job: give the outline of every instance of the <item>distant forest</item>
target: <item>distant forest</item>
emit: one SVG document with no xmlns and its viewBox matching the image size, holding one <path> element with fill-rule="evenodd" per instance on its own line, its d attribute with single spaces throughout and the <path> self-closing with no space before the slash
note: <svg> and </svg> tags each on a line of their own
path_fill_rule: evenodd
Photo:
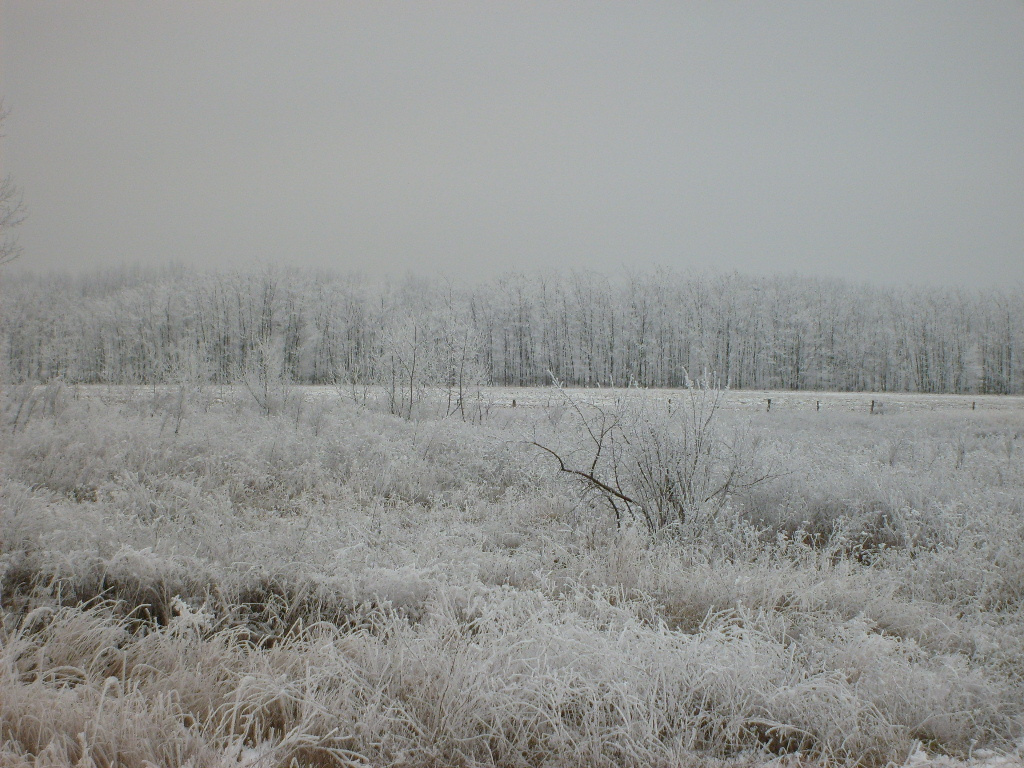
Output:
<svg viewBox="0 0 1024 768">
<path fill-rule="evenodd" d="M 0 373 L 5 381 L 130 384 L 193 382 L 233 383 L 251 375 L 287 382 L 355 386 L 404 382 L 404 386 L 545 385 L 555 378 L 567 386 L 616 386 L 679 387 L 701 376 L 733 388 L 905 391 L 933 393 L 1024 393 L 1024 285 L 997 290 L 889 288 L 794 276 L 707 275 L 660 271 L 628 274 L 615 278 L 584 272 L 564 276 L 508 274 L 489 282 L 466 286 L 435 279 L 409 278 L 384 284 L 354 275 L 272 268 L 216 273 L 179 268 L 156 271 L 125 269 L 72 277 L 11 272 L 0 274 Z"/>
</svg>

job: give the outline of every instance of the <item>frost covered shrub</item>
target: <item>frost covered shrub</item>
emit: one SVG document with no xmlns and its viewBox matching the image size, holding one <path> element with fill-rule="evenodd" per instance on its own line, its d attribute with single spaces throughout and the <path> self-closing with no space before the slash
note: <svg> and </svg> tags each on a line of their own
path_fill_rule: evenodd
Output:
<svg viewBox="0 0 1024 768">
<path fill-rule="evenodd" d="M 736 510 L 742 519 L 772 535 L 780 533 L 819 546 L 841 546 L 846 552 L 866 557 L 886 547 L 921 545 L 924 531 L 913 525 L 913 507 L 905 486 L 890 490 L 880 486 L 875 471 L 859 473 L 849 465 L 833 474 L 823 469 L 814 479 L 794 473 L 779 478 L 773 482 L 749 490 L 736 499 Z"/>
<path fill-rule="evenodd" d="M 58 517 L 48 505 L 46 495 L 34 491 L 24 484 L 10 481 L 0 483 L 0 553 L 22 550 L 35 547 L 42 537 L 56 527 Z"/>
<path fill-rule="evenodd" d="M 1013 431 L 1014 414 L 996 420 L 991 428 L 1000 436 L 978 444 L 959 470 L 949 454 L 949 443 L 995 418 L 989 414 L 979 414 L 975 421 L 964 422 L 958 414 L 902 414 L 884 420 L 842 413 L 826 417 L 795 414 L 759 422 L 768 448 L 781 471 L 779 477 L 734 496 L 733 507 L 741 519 L 762 530 L 768 539 L 780 533 L 825 548 L 832 547 L 865 561 L 876 560 L 894 549 L 915 553 L 944 551 L 960 542 L 966 529 L 987 530 L 986 537 L 1002 538 L 1001 529 L 1020 516 L 1020 488 L 1024 487 L 1024 462 L 1015 461 L 1005 447 L 1005 435 Z M 892 446 L 898 446 L 898 459 L 891 460 Z"/>
<path fill-rule="evenodd" d="M 572 426 L 569 438 L 576 443 L 565 448 L 534 439 L 533 445 L 555 458 L 559 468 L 587 493 L 603 500 L 611 508 L 618 523 L 625 519 L 639 521 L 651 534 L 669 530 L 696 538 L 715 525 L 716 520 L 734 494 L 753 488 L 773 475 L 760 459 L 758 439 L 752 434 L 721 425 L 718 414 L 727 393 L 711 386 L 696 385 L 683 393 L 675 412 L 647 399 L 640 390 L 628 390 L 608 405 L 591 404 L 561 389 Z"/>
<path fill-rule="evenodd" d="M 1013 614 L 1024 606 L 1024 503 L 1011 504 L 1003 494 L 983 494 L 969 507 L 956 507 L 946 510 L 929 523 L 943 528 L 941 541 L 934 546 L 913 551 L 910 557 L 899 563 L 903 573 L 902 590 L 916 599 L 944 603 L 967 612 L 990 611 Z"/>
</svg>

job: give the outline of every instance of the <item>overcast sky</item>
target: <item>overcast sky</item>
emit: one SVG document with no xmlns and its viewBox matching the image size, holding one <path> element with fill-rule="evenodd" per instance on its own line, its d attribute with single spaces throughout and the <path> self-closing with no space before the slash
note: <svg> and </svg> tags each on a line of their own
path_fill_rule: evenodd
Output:
<svg viewBox="0 0 1024 768">
<path fill-rule="evenodd" d="M 255 261 L 360 270 L 369 274 L 438 273 L 476 280 L 509 270 L 591 268 L 609 273 L 657 265 L 763 273 L 793 272 L 879 282 L 988 286 L 1024 279 L 1024 1 L 962 2 L 283 2 L 52 2 L 0 0 L 0 92 L 9 110 L 2 164 L 22 187 L 31 216 L 21 228 L 24 267 L 80 269 L 121 263 L 239 265 Z"/>
</svg>

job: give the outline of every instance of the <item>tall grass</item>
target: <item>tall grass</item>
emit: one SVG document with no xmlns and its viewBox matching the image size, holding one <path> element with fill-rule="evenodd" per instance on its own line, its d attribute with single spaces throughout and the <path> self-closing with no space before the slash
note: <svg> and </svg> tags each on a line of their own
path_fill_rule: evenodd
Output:
<svg viewBox="0 0 1024 768">
<path fill-rule="evenodd" d="M 580 492 L 530 445 L 586 439 L 557 408 L 498 409 L 480 425 L 440 418 L 409 422 L 338 399 L 265 415 L 241 393 L 190 392 L 188 404 L 149 393 L 104 401 L 93 392 L 42 394 L 9 391 L 0 460 L 0 764 L 125 766 L 452 765 L 479 766 L 666 766 L 718 760 L 758 762 L 788 754 L 823 763 L 882 765 L 925 753 L 967 759 L 983 748 L 1011 754 L 1024 734 L 1024 473 L 1022 415 L 772 413 L 743 418 L 723 410 L 720 428 L 756 435 L 762 459 L 783 470 L 774 480 L 730 494 L 698 537 L 651 536 L 642 525 L 616 525 L 607 507 Z"/>
</svg>

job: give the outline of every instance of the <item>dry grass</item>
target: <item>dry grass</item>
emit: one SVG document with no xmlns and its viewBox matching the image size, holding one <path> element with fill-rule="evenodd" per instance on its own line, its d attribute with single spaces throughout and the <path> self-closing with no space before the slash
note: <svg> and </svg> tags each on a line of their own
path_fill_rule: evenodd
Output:
<svg viewBox="0 0 1024 768">
<path fill-rule="evenodd" d="M 672 766 L 723 761 L 880 765 L 926 759 L 992 760 L 1012 753 L 1024 734 L 1024 463 L 1022 414 L 918 412 L 872 417 L 844 412 L 725 414 L 721 429 L 740 427 L 760 437 L 764 459 L 785 470 L 781 478 L 734 496 L 700 536 L 652 537 L 635 526 L 616 530 L 606 509 L 585 501 L 528 442 L 572 438 L 559 412 L 541 407 L 498 409 L 480 425 L 431 418 L 409 423 L 337 400 L 265 417 L 242 399 L 193 392 L 176 435 L 166 418 L 180 403 L 149 394 L 109 401 L 66 392 L 12 419 L 21 393 L 8 394 L 0 477 L 0 765 L 185 766 L 387 765 L 392 766 Z"/>
</svg>

